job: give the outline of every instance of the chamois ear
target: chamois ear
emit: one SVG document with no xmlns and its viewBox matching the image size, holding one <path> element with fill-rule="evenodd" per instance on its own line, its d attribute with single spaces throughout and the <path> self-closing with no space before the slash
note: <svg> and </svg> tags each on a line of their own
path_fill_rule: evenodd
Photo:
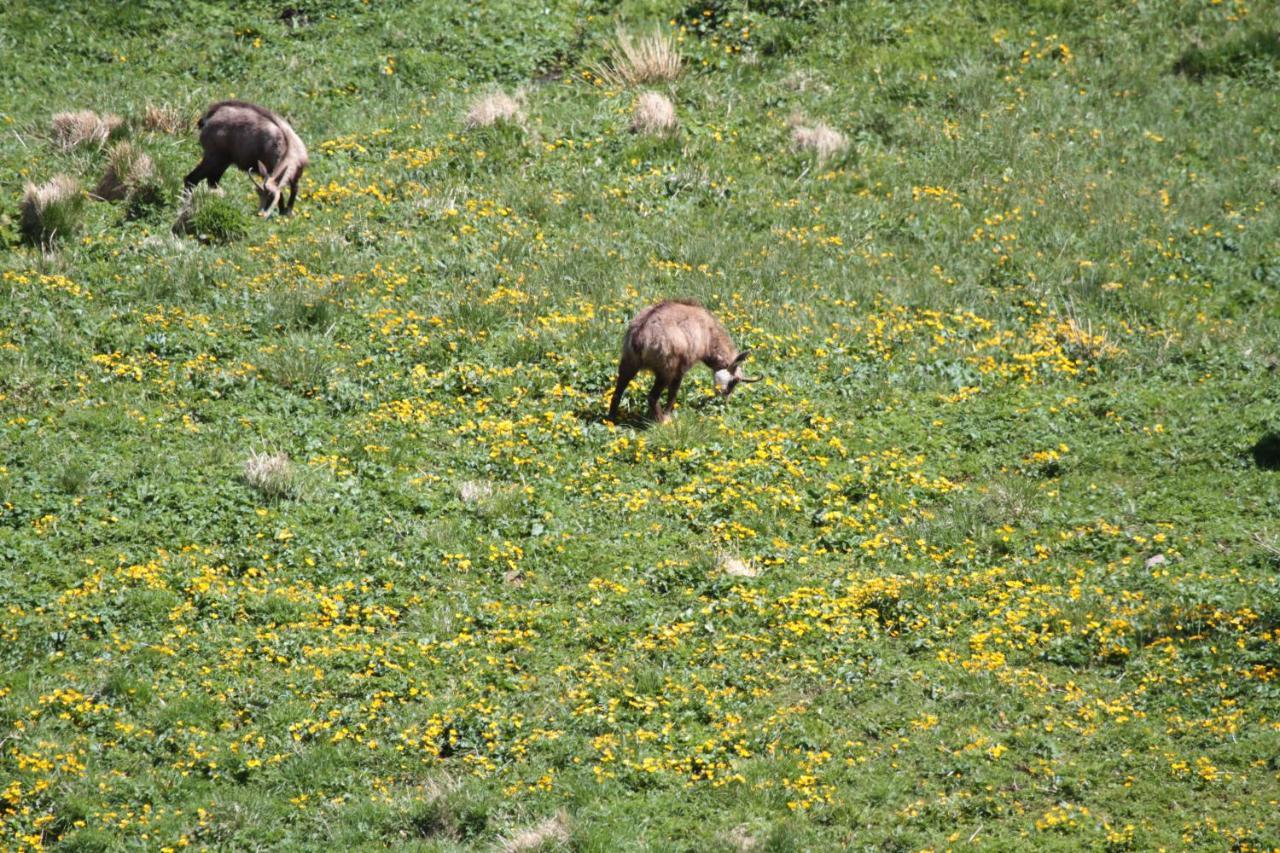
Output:
<svg viewBox="0 0 1280 853">
<path fill-rule="evenodd" d="M 747 349 L 740 352 L 734 360 L 731 366 L 735 366 L 740 364 L 748 358 L 751 352 L 751 349 Z"/>
</svg>

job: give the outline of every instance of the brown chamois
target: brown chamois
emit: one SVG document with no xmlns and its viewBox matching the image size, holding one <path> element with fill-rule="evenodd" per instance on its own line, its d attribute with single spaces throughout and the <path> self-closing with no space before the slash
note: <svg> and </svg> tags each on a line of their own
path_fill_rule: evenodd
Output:
<svg viewBox="0 0 1280 853">
<path fill-rule="evenodd" d="M 665 422 L 673 408 L 684 374 L 698 362 L 705 363 L 713 372 L 718 393 L 727 398 L 739 382 L 755 382 L 760 380 L 742 374 L 742 365 L 751 350 L 738 351 L 724 328 L 709 311 L 696 302 L 684 300 L 666 300 L 642 310 L 630 323 L 624 337 L 617 381 L 607 417 L 617 423 L 619 404 L 628 385 L 641 369 L 654 372 L 655 382 L 648 396 L 649 415 L 655 422 Z M 659 398 L 665 389 L 668 395 L 665 409 L 660 405 Z"/>
<path fill-rule="evenodd" d="M 214 188 L 231 165 L 258 176 L 259 181 L 255 183 L 260 203 L 259 214 L 268 218 L 278 205 L 285 215 L 292 211 L 300 178 L 308 162 L 306 146 L 287 122 L 269 109 L 243 101 L 229 100 L 212 104 L 197 124 L 203 156 L 200 162 L 184 180 L 185 187 L 192 187 L 204 179 Z M 281 202 L 282 190 L 287 183 L 290 192 L 287 204 Z"/>
</svg>

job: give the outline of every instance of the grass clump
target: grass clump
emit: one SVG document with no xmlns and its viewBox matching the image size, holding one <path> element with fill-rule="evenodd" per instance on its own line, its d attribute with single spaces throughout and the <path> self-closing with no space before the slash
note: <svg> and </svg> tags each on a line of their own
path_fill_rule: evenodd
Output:
<svg viewBox="0 0 1280 853">
<path fill-rule="evenodd" d="M 1263 77 L 1280 72 L 1280 30 L 1266 30 L 1254 29 L 1212 45 L 1197 45 L 1183 52 L 1174 67 L 1178 73 L 1197 78 L 1217 75 L 1229 77 Z"/>
<path fill-rule="evenodd" d="M 185 114 L 177 108 L 165 105 L 147 104 L 142 115 L 142 126 L 147 132 L 169 135 L 180 135 L 194 125 Z"/>
<path fill-rule="evenodd" d="M 82 224 L 85 196 L 78 181 L 74 178 L 66 175 L 58 175 L 47 182 L 38 185 L 30 183 L 26 184 L 20 207 L 20 228 L 23 236 L 28 242 L 50 248 L 54 243 L 75 233 Z"/>
<path fill-rule="evenodd" d="M 606 61 L 596 69 L 596 74 L 611 85 L 620 87 L 668 82 L 678 78 L 682 69 L 682 60 L 674 39 L 669 35 L 657 30 L 646 36 L 636 37 L 627 31 L 619 28 L 609 49 L 609 55 Z"/>
<path fill-rule="evenodd" d="M 632 132 L 648 135 L 665 136 L 673 134 L 679 128 L 674 105 L 668 98 L 658 92 L 647 91 L 640 94 L 633 108 L 630 128 Z"/>
<path fill-rule="evenodd" d="M 440 779 L 429 780 L 407 806 L 402 818 L 402 831 L 411 837 L 435 841 L 465 842 L 474 840 L 484 832 L 490 823 L 492 814 L 497 804 L 491 792 L 471 780 L 459 780 L 447 776 Z"/>
<path fill-rule="evenodd" d="M 189 235 L 204 243 L 227 244 L 240 240 L 249 233 L 251 217 L 221 189 L 199 185 L 184 192 L 178 216 L 173 226 L 173 233 L 180 235 Z"/>
<path fill-rule="evenodd" d="M 264 375 L 271 381 L 283 388 L 308 396 L 313 394 L 325 387 L 330 373 L 330 364 L 325 352 L 331 342 L 323 335 L 294 334 L 279 344 L 274 344 L 265 350 L 261 366 Z"/>
<path fill-rule="evenodd" d="M 478 97 L 470 104 L 463 123 L 467 129 L 490 127 L 501 124 L 518 125 L 523 124 L 524 116 L 519 101 L 503 91 L 499 90 Z"/>
<path fill-rule="evenodd" d="M 297 485 L 294 470 L 288 455 L 282 452 L 271 453 L 252 451 L 243 465 L 242 476 L 244 482 L 264 497 L 273 500 L 297 496 Z"/>
<path fill-rule="evenodd" d="M 94 196 L 107 201 L 115 201 L 129 198 L 143 186 L 155 184 L 157 175 L 154 160 L 137 146 L 128 141 L 121 141 L 112 146 L 107 153 L 107 167 L 94 192 Z"/>
<path fill-rule="evenodd" d="M 845 151 L 848 145 L 847 139 L 842 133 L 823 122 L 810 122 L 802 117 L 793 116 L 790 122 L 792 130 L 791 139 L 793 150 L 803 153 L 813 153 L 820 163 L 825 163 Z"/>
<path fill-rule="evenodd" d="M 567 816 L 564 812 L 559 812 L 548 818 L 513 832 L 501 839 L 498 849 L 505 853 L 533 853 L 566 845 L 570 840 L 570 835 Z"/>
<path fill-rule="evenodd" d="M 91 144 L 101 146 L 107 142 L 123 124 L 122 118 L 114 114 L 106 114 L 100 115 L 93 111 L 85 110 L 57 113 L 51 118 L 51 129 L 54 142 L 65 151 Z"/>
</svg>

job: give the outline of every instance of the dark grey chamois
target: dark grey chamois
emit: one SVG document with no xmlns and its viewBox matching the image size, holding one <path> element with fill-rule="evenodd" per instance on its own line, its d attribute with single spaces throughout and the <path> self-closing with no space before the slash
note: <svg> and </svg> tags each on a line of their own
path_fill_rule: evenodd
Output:
<svg viewBox="0 0 1280 853">
<path fill-rule="evenodd" d="M 649 415 L 655 422 L 665 422 L 673 408 L 680 385 L 686 372 L 698 362 L 704 363 L 713 370 L 717 392 L 726 398 L 740 382 L 754 383 L 760 379 L 744 376 L 741 365 L 750 353 L 749 349 L 739 352 L 726 331 L 713 315 L 698 303 L 684 300 L 667 300 L 642 310 L 633 320 L 625 333 L 616 386 L 609 409 L 609 419 L 617 423 L 619 404 L 628 385 L 641 369 L 654 372 L 655 382 L 648 396 Z M 664 389 L 668 395 L 665 409 L 659 402 Z"/>
<path fill-rule="evenodd" d="M 192 187 L 204 179 L 215 188 L 225 171 L 232 165 L 259 177 L 255 183 L 260 201 L 259 215 L 270 216 L 277 205 L 285 215 L 292 211 L 300 178 L 308 162 L 307 148 L 286 120 L 266 108 L 243 101 L 229 100 L 212 104 L 198 122 L 203 156 L 200 162 L 184 180 L 185 187 Z M 290 188 L 287 204 L 280 201 L 285 184 Z"/>
</svg>

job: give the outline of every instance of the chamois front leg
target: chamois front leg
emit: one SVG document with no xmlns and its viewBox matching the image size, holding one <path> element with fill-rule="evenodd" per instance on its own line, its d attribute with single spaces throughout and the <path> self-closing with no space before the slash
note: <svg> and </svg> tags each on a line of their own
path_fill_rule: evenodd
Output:
<svg viewBox="0 0 1280 853">
<path fill-rule="evenodd" d="M 608 419 L 617 424 L 620 403 L 627 387 L 634 378 L 638 370 L 638 365 L 624 357 L 620 363 L 614 392 L 610 403 Z"/>
<path fill-rule="evenodd" d="M 667 397 L 666 412 L 669 416 L 673 412 L 678 393 L 683 379 L 683 375 L 677 375 L 670 384 L 667 390 Z"/>
<path fill-rule="evenodd" d="M 289 195 L 287 203 L 283 209 L 283 215 L 290 215 L 292 211 L 297 194 L 298 188 L 299 178 L 295 176 L 289 183 Z"/>
<path fill-rule="evenodd" d="M 655 381 L 653 386 L 648 395 L 648 409 L 650 418 L 657 423 L 664 423 L 667 419 L 666 414 L 662 408 L 660 402 L 661 395 L 667 386 L 667 384 L 661 376 L 655 376 Z"/>
</svg>

